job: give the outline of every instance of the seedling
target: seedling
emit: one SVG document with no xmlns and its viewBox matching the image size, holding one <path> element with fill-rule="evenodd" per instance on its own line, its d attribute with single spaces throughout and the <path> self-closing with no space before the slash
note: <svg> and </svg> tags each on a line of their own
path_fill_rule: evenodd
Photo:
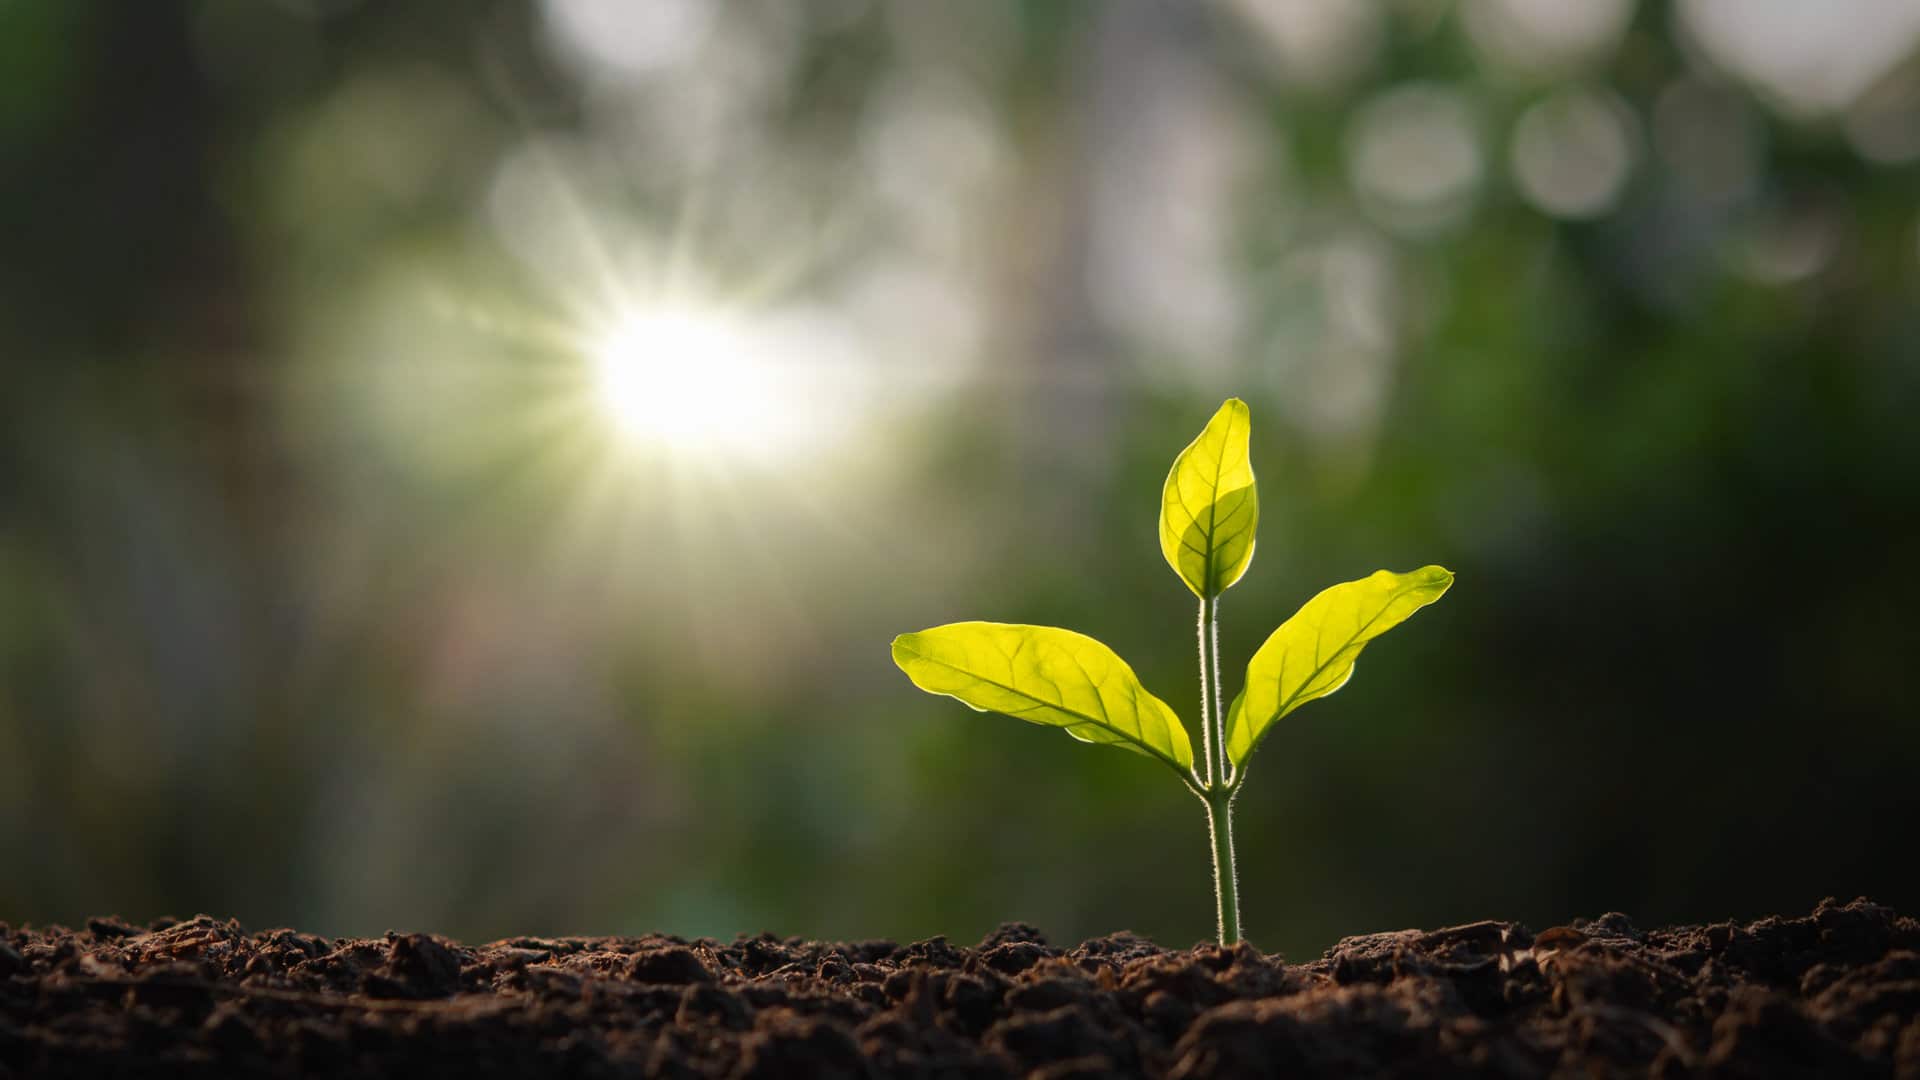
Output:
<svg viewBox="0 0 1920 1080">
<path fill-rule="evenodd" d="M 1197 599 L 1202 759 L 1196 763 L 1187 731 L 1173 709 L 1144 688 L 1129 665 L 1107 646 L 1080 633 L 1053 627 L 982 622 L 953 623 L 899 636 L 892 644 L 893 660 L 921 690 L 953 697 L 973 708 L 1061 729 L 1080 741 L 1116 746 L 1156 759 L 1171 769 L 1206 808 L 1212 847 L 1218 938 L 1223 946 L 1241 940 L 1231 805 L 1246 780 L 1248 761 L 1273 726 L 1298 707 L 1345 686 L 1365 645 L 1443 595 L 1454 575 L 1438 565 L 1400 574 L 1384 571 L 1321 591 L 1274 631 L 1251 658 L 1242 691 L 1226 706 L 1221 683 L 1218 638 L 1220 595 L 1243 576 L 1253 555 L 1259 503 L 1249 453 L 1249 410 L 1243 401 L 1230 398 L 1174 461 L 1163 490 L 1159 528 L 1162 553 Z"/>
</svg>

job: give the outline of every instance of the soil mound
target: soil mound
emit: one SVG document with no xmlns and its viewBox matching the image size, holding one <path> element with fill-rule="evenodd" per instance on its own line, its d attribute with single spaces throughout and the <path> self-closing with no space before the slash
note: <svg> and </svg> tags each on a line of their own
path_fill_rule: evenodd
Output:
<svg viewBox="0 0 1920 1080">
<path fill-rule="evenodd" d="M 1644 930 L 1619 914 L 1537 932 L 1507 921 L 1349 937 L 1312 963 L 1290 964 L 1249 947 L 1168 950 L 1125 932 L 1058 948 L 1031 926 L 1007 924 L 970 949 L 944 941 L 826 943 L 761 935 L 727 942 L 670 938 L 516 938 L 472 947 L 422 933 L 353 941 L 280 930 L 256 932 L 207 916 L 140 927 L 98 918 L 81 930 L 0 928 L 0 1076 L 420 1076 L 742 1077 L 1443 1076 L 1920 1076 L 1920 923 L 1865 900 L 1823 903 L 1805 917 Z"/>
</svg>

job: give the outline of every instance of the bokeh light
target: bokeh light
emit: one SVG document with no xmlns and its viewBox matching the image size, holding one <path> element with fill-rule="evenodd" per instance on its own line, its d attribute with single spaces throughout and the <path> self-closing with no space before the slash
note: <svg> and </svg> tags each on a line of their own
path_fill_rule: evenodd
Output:
<svg viewBox="0 0 1920 1080">
<path fill-rule="evenodd" d="M 1476 50 L 1498 69 L 1544 77 L 1562 75 L 1571 70 L 1593 68 L 1603 63 L 1625 34 L 1636 7 L 1634 0 L 1469 0 L 1462 9 L 1468 34 Z"/>
<path fill-rule="evenodd" d="M 1569 89 L 1527 108 L 1515 125 L 1510 157 L 1515 183 L 1526 199 L 1548 214 L 1581 220 L 1602 215 L 1616 204 L 1625 188 L 1637 155 L 1637 139 L 1629 109 L 1611 96 Z"/>
<path fill-rule="evenodd" d="M 1476 201 L 1485 168 L 1478 127 L 1472 104 L 1458 90 L 1431 84 L 1398 86 L 1372 99 L 1356 112 L 1347 139 L 1349 171 L 1365 205 L 1387 226 L 1416 236 L 1463 225 Z"/>
<path fill-rule="evenodd" d="M 1681 28 L 1715 64 L 1749 82 L 1790 113 L 1812 117 L 1835 113 L 1846 107 L 1911 54 L 1920 37 L 1920 7 L 1905 0 L 1836 0 L 1830 4 L 1811 5 L 1789 0 L 1684 0 L 1675 7 Z"/>
</svg>

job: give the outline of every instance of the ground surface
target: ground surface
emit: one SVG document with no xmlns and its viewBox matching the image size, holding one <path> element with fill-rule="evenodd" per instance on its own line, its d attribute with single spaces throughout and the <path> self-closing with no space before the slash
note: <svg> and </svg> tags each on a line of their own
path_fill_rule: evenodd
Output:
<svg viewBox="0 0 1920 1080">
<path fill-rule="evenodd" d="M 822 943 L 759 937 L 725 943 L 667 938 L 520 938 L 471 947 L 416 933 L 339 941 L 285 930 L 255 933 L 210 917 L 138 927 L 97 919 L 81 930 L 0 928 L 0 1077 L 49 1075 L 662 1076 L 1047 1076 L 1444 1075 L 1867 1076 L 1920 1078 L 1920 923 L 1865 901 L 1823 904 L 1807 917 L 1643 931 L 1618 914 L 1537 933 L 1505 922 L 1349 937 L 1315 962 L 1291 965 L 1248 948 L 1169 951 L 1126 933 L 1058 949 L 1026 925 L 1008 924 L 972 949 L 943 941 Z"/>
</svg>

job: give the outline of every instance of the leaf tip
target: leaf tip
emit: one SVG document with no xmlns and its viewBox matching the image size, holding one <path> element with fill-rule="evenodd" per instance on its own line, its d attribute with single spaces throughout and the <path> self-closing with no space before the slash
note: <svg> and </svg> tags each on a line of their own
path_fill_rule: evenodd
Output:
<svg viewBox="0 0 1920 1080">
<path fill-rule="evenodd" d="M 908 662 L 916 655 L 916 647 L 920 634 L 911 632 L 901 634 L 895 637 L 890 646 L 890 654 L 895 664 L 905 670 Z"/>
</svg>

